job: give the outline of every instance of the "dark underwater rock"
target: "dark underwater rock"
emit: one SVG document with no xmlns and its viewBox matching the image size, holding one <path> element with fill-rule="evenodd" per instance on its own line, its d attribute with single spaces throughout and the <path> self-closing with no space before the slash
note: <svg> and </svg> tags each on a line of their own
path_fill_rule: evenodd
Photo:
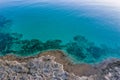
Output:
<svg viewBox="0 0 120 80">
<path fill-rule="evenodd" d="M 62 41 L 60 40 L 49 40 L 44 43 L 44 48 L 45 50 L 50 49 L 62 49 L 62 44 L 61 46 Z"/>
<path fill-rule="evenodd" d="M 3 32 L 4 33 L 8 33 L 10 30 L 10 28 L 12 24 L 12 20 L 8 19 L 4 16 L 0 15 L 0 33 Z"/>
<path fill-rule="evenodd" d="M 17 32 L 15 36 L 15 33 L 14 35 L 10 33 L 0 33 L 0 54 L 5 55 L 14 51 L 11 50 L 11 48 L 13 44 L 18 42 L 20 39 L 21 38 Z M 18 38 L 19 38 L 19 39 L 18 40 Z"/>
<path fill-rule="evenodd" d="M 99 62 L 100 59 L 107 54 L 111 52 L 110 51 L 111 49 L 106 46 L 99 46 L 95 45 L 95 43 L 89 41 L 83 36 L 76 36 L 72 39 L 74 40 L 72 41 L 67 44 L 66 45 L 66 49 L 69 54 L 73 56 L 76 56 L 74 57 L 78 60 L 76 61 L 82 61 L 86 63 L 90 63 Z"/>
</svg>

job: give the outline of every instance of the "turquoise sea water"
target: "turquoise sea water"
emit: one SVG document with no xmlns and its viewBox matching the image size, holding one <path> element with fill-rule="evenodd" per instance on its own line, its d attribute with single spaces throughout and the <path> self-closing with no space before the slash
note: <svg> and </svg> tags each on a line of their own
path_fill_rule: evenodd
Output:
<svg viewBox="0 0 120 80">
<path fill-rule="evenodd" d="M 120 22 L 119 24 L 120 18 L 119 11 L 108 5 L 103 5 L 98 3 L 81 1 L 77 0 L 80 2 L 72 2 L 72 0 L 68 1 L 60 0 L 62 1 L 38 0 L 34 1 L 30 0 L 27 1 L 23 0 L 16 1 L 12 0 L 10 1 L 4 0 L 6 1 L 0 1 L 0 15 L 2 15 L 11 20 L 12 20 L 12 25 L 9 31 L 10 33 L 14 32 L 18 33 L 23 34 L 23 39 L 31 40 L 32 39 L 38 39 L 44 42 L 48 40 L 52 40 L 57 39 L 62 40 L 64 44 L 65 44 L 71 41 L 74 36 L 79 35 L 85 36 L 90 42 L 94 42 L 97 45 L 104 44 L 110 47 L 115 48 L 117 47 L 117 50 L 120 44 Z M 119 57 L 116 50 L 114 50 L 115 56 Z M 111 51 L 109 55 L 109 52 L 107 55 L 108 57 L 112 57 L 112 55 Z M 105 57 L 107 56 L 103 56 L 103 58 Z"/>
</svg>

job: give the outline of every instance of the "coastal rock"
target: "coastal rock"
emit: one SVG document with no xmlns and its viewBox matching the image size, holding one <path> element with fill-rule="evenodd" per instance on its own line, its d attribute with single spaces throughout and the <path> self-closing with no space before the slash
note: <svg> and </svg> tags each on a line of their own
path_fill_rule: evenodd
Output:
<svg viewBox="0 0 120 80">
<path fill-rule="evenodd" d="M 111 59 L 111 62 L 106 65 L 106 68 L 103 64 L 104 67 L 101 67 L 100 74 L 99 78 L 101 78 L 101 80 L 120 80 L 120 60 L 116 59 L 117 60 L 113 59 L 115 60 Z M 109 59 L 109 61 L 110 61 L 110 60 Z"/>
<path fill-rule="evenodd" d="M 48 51 L 46 52 L 42 52 L 44 53 L 33 57 L 21 58 L 16 57 L 12 55 L 11 55 L 0 57 L 0 80 L 120 80 L 120 60 L 118 59 L 108 59 L 98 64 L 93 66 L 93 68 L 90 68 L 92 67 L 85 64 L 74 64 L 70 63 L 70 61 L 63 55 L 61 51 Z"/>
<path fill-rule="evenodd" d="M 0 80 L 80 80 L 80 77 L 76 76 L 73 74 L 71 74 L 63 70 L 63 65 L 58 63 L 54 61 L 55 57 L 51 56 L 47 55 L 49 56 L 44 56 L 37 58 L 32 59 L 31 61 L 25 62 L 19 63 L 21 62 L 15 61 L 6 61 L 8 60 L 3 61 L 1 58 L 0 62 Z"/>
</svg>

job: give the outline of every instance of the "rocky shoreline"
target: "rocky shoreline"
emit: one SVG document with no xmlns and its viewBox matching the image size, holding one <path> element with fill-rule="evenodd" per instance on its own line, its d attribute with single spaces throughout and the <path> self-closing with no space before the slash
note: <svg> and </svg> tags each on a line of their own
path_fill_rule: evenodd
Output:
<svg viewBox="0 0 120 80">
<path fill-rule="evenodd" d="M 95 65 L 81 64 L 73 64 L 69 59 L 62 51 L 56 50 L 49 50 L 51 51 L 46 51 L 39 54 L 35 56 L 31 57 L 22 58 L 11 55 L 7 55 L 2 57 L 0 57 L 0 80 L 120 80 L 120 60 L 116 59 L 111 59 L 104 61 L 99 64 Z"/>
</svg>

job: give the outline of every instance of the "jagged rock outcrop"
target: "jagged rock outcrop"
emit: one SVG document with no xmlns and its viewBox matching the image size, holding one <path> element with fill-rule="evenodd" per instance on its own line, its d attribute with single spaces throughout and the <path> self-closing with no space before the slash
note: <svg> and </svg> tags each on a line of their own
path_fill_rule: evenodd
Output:
<svg viewBox="0 0 120 80">
<path fill-rule="evenodd" d="M 9 61 L 5 60 L 7 61 L 0 60 L 0 80 L 81 80 L 80 77 L 76 76 L 73 74 L 71 74 L 63 70 L 63 65 L 56 62 L 54 60 L 55 57 L 51 56 L 43 56 L 41 57 L 32 59 L 31 61 L 25 62 L 20 63 L 16 61 Z"/>
<path fill-rule="evenodd" d="M 100 65 L 102 66 L 99 66 L 100 70 L 99 74 L 98 75 L 99 80 L 120 80 L 120 60 L 118 59 L 109 59 L 105 61 Z"/>
<path fill-rule="evenodd" d="M 54 56 L 46 55 L 44 53 L 44 56 L 37 57 L 26 59 L 21 59 L 25 61 L 19 61 L 19 58 L 15 59 L 12 60 L 12 56 L 10 57 L 9 55 L 9 57 L 11 60 L 5 58 L 0 58 L 0 80 L 120 80 L 120 60 L 118 59 L 110 59 L 106 60 L 103 62 L 97 65 L 95 65 L 98 71 L 95 74 L 91 73 L 92 74 L 88 76 L 84 75 L 80 76 L 76 76 L 74 73 L 69 71 L 70 72 L 65 71 L 66 69 L 64 70 L 65 65 L 61 64 L 58 61 L 57 63 Z M 78 67 L 76 68 L 70 68 L 73 69 L 79 69 Z M 70 66 L 71 65 L 66 66 L 69 68 Z M 80 75 L 79 73 L 78 75 Z"/>
</svg>

